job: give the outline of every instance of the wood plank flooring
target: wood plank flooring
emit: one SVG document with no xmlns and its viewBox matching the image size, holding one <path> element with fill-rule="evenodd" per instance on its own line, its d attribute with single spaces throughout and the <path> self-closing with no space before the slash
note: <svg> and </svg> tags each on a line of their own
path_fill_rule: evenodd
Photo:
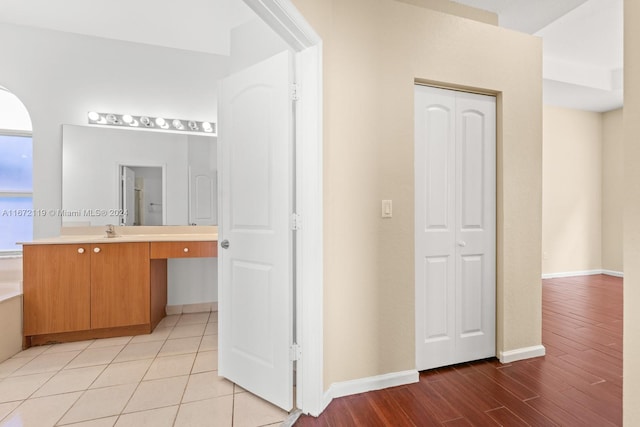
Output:
<svg viewBox="0 0 640 427">
<path fill-rule="evenodd" d="M 588 276 L 543 280 L 543 323 L 542 340 L 546 350 L 546 356 L 502 365 L 496 358 L 422 372 L 419 383 L 335 399 L 319 418 L 302 416 L 295 425 L 300 427 L 313 426 L 347 427 L 352 426 L 568 426 L 622 426 L 622 336 L 623 304 L 622 279 L 604 275 Z"/>
</svg>

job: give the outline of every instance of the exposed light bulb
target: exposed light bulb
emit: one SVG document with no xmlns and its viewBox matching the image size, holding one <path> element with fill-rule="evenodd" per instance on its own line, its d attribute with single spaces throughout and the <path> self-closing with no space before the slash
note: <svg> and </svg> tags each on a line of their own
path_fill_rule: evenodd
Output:
<svg viewBox="0 0 640 427">
<path fill-rule="evenodd" d="M 164 129 L 168 128 L 168 124 L 166 123 L 165 119 L 159 117 L 155 119 L 155 123 L 160 127 Z"/>
<path fill-rule="evenodd" d="M 96 122 L 100 119 L 100 115 L 96 112 L 94 111 L 92 111 L 88 113 L 88 117 L 90 121 Z"/>
<path fill-rule="evenodd" d="M 118 124 L 119 122 L 119 120 L 117 116 L 113 114 L 108 114 L 106 117 L 107 122 L 110 124 Z"/>
<path fill-rule="evenodd" d="M 145 126 L 148 127 L 152 127 L 153 125 L 153 124 L 149 118 L 150 117 L 145 116 L 141 116 L 140 118 L 140 122 Z"/>
<path fill-rule="evenodd" d="M 189 121 L 188 124 L 189 128 L 193 131 L 197 131 L 198 129 L 198 124 L 194 121 Z"/>
<path fill-rule="evenodd" d="M 176 129 L 180 130 L 184 129 L 184 125 L 183 124 L 180 120 L 176 119 L 175 118 L 172 122 L 173 127 Z"/>
<path fill-rule="evenodd" d="M 204 131 L 207 132 L 212 132 L 212 127 L 211 123 L 207 122 L 203 122 L 202 125 Z"/>
<path fill-rule="evenodd" d="M 128 114 L 126 114 L 122 116 L 122 119 L 124 123 L 131 125 L 133 122 L 134 121 L 132 116 Z"/>
</svg>

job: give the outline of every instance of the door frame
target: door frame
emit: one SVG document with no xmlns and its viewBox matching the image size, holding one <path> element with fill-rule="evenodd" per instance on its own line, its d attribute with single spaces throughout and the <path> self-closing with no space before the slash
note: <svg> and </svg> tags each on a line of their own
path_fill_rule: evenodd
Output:
<svg viewBox="0 0 640 427">
<path fill-rule="evenodd" d="M 301 356 L 297 363 L 296 378 L 296 406 L 303 412 L 317 417 L 323 410 L 323 272 L 323 183 L 322 86 L 322 40 L 301 14 L 289 0 L 243 0 L 258 16 L 290 45 L 295 52 L 294 58 L 299 100 L 296 104 L 295 116 L 296 126 L 295 134 L 296 154 L 296 183 L 297 213 L 300 219 L 299 228 L 296 234 L 295 272 L 296 304 L 294 313 L 296 324 L 296 341 L 299 346 Z"/>
</svg>

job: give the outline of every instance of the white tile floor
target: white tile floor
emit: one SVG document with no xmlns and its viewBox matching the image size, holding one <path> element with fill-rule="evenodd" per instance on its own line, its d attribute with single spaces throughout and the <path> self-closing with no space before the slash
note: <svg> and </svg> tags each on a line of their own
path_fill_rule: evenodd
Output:
<svg viewBox="0 0 640 427">
<path fill-rule="evenodd" d="M 48 427 L 59 426 L 90 427 L 151 426 L 155 427 L 172 426 L 180 427 L 217 426 L 249 427 L 279 425 L 287 417 L 287 413 L 256 397 L 217 375 L 217 312 L 175 315 L 166 317 L 151 335 L 95 340 L 33 347 L 0 364 L 0 427 Z"/>
</svg>

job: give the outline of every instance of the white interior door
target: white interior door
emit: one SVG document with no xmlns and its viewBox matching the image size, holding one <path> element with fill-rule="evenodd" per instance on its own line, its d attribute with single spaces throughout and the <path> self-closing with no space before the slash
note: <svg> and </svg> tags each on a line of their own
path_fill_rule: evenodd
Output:
<svg viewBox="0 0 640 427">
<path fill-rule="evenodd" d="M 133 169 L 124 166 L 122 167 L 121 184 L 122 194 L 121 192 L 122 209 L 124 213 L 121 221 L 122 225 L 129 226 L 134 226 L 135 212 L 137 208 L 135 201 L 135 173 Z"/>
<path fill-rule="evenodd" d="M 217 186 L 216 171 L 207 168 L 189 167 L 189 223 L 192 225 L 217 225 Z"/>
<path fill-rule="evenodd" d="M 291 73 L 291 60 L 289 52 L 284 52 L 224 79 L 220 86 L 219 103 L 219 181 L 220 199 L 219 238 L 221 245 L 219 252 L 219 374 L 249 391 L 286 410 L 293 409 L 293 367 L 289 351 L 292 341 L 293 308 L 292 293 L 292 233 L 290 223 L 292 210 L 292 110 L 290 97 Z"/>
<path fill-rule="evenodd" d="M 420 86 L 415 86 L 415 210 L 416 341 L 416 361 L 418 370 L 422 370 L 495 356 L 495 304 L 496 140 L 496 106 L 494 97 Z"/>
</svg>

